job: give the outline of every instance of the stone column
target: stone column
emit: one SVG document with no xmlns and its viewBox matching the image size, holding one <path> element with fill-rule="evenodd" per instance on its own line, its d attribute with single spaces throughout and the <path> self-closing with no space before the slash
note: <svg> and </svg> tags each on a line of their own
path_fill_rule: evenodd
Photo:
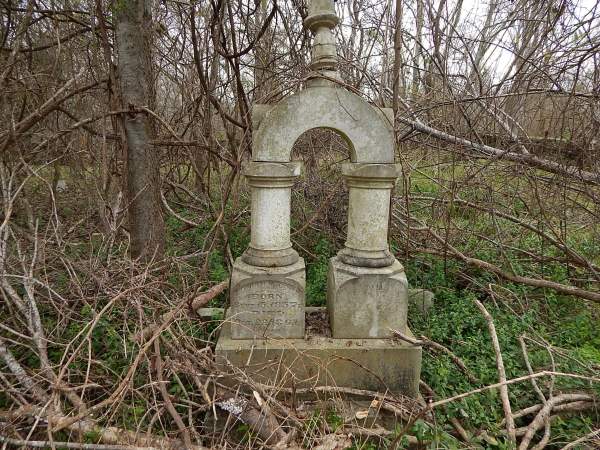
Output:
<svg viewBox="0 0 600 450">
<path fill-rule="evenodd" d="M 305 270 L 304 261 L 292 247 L 290 236 L 290 209 L 291 187 L 300 174 L 301 163 L 297 162 L 250 162 L 244 172 L 251 189 L 251 243 L 243 255 L 234 262 L 230 284 L 230 306 L 227 317 L 233 339 L 303 338 L 305 328 Z"/>
<path fill-rule="evenodd" d="M 329 262 L 327 304 L 333 338 L 390 338 L 393 330 L 405 331 L 407 323 L 408 295 L 408 284 L 403 267 L 390 252 L 387 238 L 388 232 L 389 208 L 392 189 L 398 176 L 398 167 L 394 164 L 349 163 L 343 166 L 342 171 L 349 190 L 348 229 L 345 247 Z"/>
<path fill-rule="evenodd" d="M 300 174 L 301 162 L 278 163 L 272 162 L 252 162 L 246 167 L 245 175 L 251 188 L 251 244 L 242 257 L 243 261 L 248 264 L 261 267 L 278 267 L 291 265 L 298 261 L 299 257 L 296 251 L 292 247 L 290 237 L 290 210 L 291 188 Z"/>
<path fill-rule="evenodd" d="M 395 260 L 389 250 L 388 235 L 389 208 L 392 189 L 399 174 L 397 164 L 388 164 L 347 163 L 343 165 L 342 172 L 349 190 L 348 223 L 347 237 L 345 247 L 338 254 L 340 260 L 346 264 L 362 267 L 383 267 L 390 266 Z"/>
</svg>

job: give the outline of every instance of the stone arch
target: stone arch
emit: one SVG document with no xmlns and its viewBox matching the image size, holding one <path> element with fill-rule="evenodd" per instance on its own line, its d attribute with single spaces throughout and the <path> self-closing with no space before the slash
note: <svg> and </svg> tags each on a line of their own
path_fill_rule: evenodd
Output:
<svg viewBox="0 0 600 450">
<path fill-rule="evenodd" d="M 289 162 L 292 148 L 297 139 L 306 131 L 316 128 L 325 128 L 333 130 L 345 139 L 350 149 L 352 162 L 363 163 L 393 163 L 395 154 L 393 131 L 390 121 L 385 115 L 356 95 L 342 88 L 321 86 L 308 88 L 281 101 L 264 115 L 254 136 L 252 156 L 253 161 Z"/>
</svg>

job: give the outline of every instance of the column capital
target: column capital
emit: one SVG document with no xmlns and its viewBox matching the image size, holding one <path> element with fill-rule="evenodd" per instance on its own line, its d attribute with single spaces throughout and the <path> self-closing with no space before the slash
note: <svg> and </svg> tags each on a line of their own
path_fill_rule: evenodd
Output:
<svg viewBox="0 0 600 450">
<path fill-rule="evenodd" d="M 251 187 L 272 188 L 291 187 L 300 175 L 302 163 L 298 161 L 288 162 L 269 162 L 251 161 L 244 169 L 243 173 Z"/>
<path fill-rule="evenodd" d="M 387 163 L 383 164 L 365 163 L 344 163 L 342 166 L 342 174 L 348 187 L 372 189 L 392 189 L 401 172 L 400 168 L 400 164 L 391 164 Z"/>
</svg>

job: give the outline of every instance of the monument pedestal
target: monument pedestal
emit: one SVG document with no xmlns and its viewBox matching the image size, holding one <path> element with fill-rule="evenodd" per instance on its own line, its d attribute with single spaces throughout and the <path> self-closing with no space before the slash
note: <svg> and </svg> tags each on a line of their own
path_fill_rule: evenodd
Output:
<svg viewBox="0 0 600 450">
<path fill-rule="evenodd" d="M 333 338 L 391 338 L 394 330 L 404 333 L 407 325 L 408 293 L 408 282 L 402 265 L 395 258 L 392 265 L 385 267 L 357 267 L 345 263 L 338 257 L 330 258 L 328 278 L 327 305 Z"/>
<path fill-rule="evenodd" d="M 305 285 L 305 266 L 304 261 L 301 257 L 293 264 L 281 267 L 258 267 L 245 263 L 242 256 L 234 261 L 230 284 L 230 308 L 228 313 L 230 325 L 230 335 L 232 339 L 248 339 L 268 337 L 287 338 L 303 338 L 305 333 L 304 295 Z"/>
<path fill-rule="evenodd" d="M 243 370 L 253 380 L 266 385 L 300 389 L 318 386 L 334 386 L 377 391 L 382 392 L 388 391 L 414 398 L 418 397 L 422 352 L 421 347 L 410 345 L 402 341 L 391 339 L 338 339 L 327 336 L 329 328 L 312 325 L 310 315 L 307 324 L 307 336 L 303 339 L 232 339 L 230 325 L 227 319 L 222 327 L 216 347 L 216 361 L 222 370 L 231 372 L 232 366 Z M 314 308 L 324 315 L 326 308 Z M 407 335 L 412 336 L 410 330 L 404 329 Z"/>
<path fill-rule="evenodd" d="M 266 113 L 253 116 L 252 160 L 243 171 L 251 189 L 251 234 L 249 248 L 235 263 L 231 276 L 230 303 L 216 348 L 216 362 L 231 373 L 243 370 L 248 377 L 265 384 L 309 389 L 321 385 L 345 387 L 417 396 L 421 363 L 421 348 L 391 338 L 394 329 L 410 335 L 406 322 L 408 299 L 408 285 L 402 266 L 390 251 L 388 240 L 391 197 L 401 167 L 395 163 L 395 143 L 393 121 L 336 82 L 342 79 L 338 73 L 334 29 L 339 22 L 333 0 L 310 0 L 304 26 L 314 34 L 310 67 L 314 73 L 308 75 L 305 88 L 270 107 Z M 349 144 L 352 162 L 342 165 L 342 173 L 349 191 L 348 224 L 345 246 L 331 262 L 328 285 L 328 311 L 331 319 L 322 319 L 315 327 L 310 318 L 305 323 L 304 288 L 304 264 L 292 246 L 290 230 L 291 188 L 300 173 L 301 164 L 290 161 L 293 145 L 303 133 L 314 128 L 325 128 L 335 131 Z M 322 307 L 320 314 L 327 318 L 327 310 Z"/>
</svg>

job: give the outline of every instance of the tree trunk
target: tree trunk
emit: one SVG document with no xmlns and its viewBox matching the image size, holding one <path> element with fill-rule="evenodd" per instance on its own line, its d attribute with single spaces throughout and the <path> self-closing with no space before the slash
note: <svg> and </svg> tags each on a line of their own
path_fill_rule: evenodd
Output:
<svg viewBox="0 0 600 450">
<path fill-rule="evenodd" d="M 151 117 L 140 108 L 145 107 L 153 109 L 155 95 L 151 56 L 153 27 L 149 0 L 128 0 L 118 2 L 115 8 L 115 20 L 118 57 L 118 74 L 124 108 L 131 111 L 123 115 L 123 119 L 127 143 L 127 182 L 131 244 L 131 256 L 144 262 L 163 256 L 165 235 L 164 222 L 161 211 L 159 157 L 150 142 L 155 133 Z"/>
<path fill-rule="evenodd" d="M 254 50 L 255 62 L 254 74 L 255 84 L 254 98 L 256 103 L 269 103 L 269 97 L 273 95 L 276 91 L 273 77 L 275 64 L 273 51 L 272 29 L 270 25 L 267 30 L 257 42 Z M 268 13 L 266 1 L 261 1 L 256 13 L 255 22 L 256 33 L 257 35 L 262 25 L 267 19 Z"/>
<path fill-rule="evenodd" d="M 415 46 L 413 60 L 413 65 L 411 89 L 412 97 L 414 101 L 419 94 L 420 76 L 420 66 L 422 50 L 422 45 L 424 18 L 424 7 L 423 0 L 417 0 L 416 25 Z"/>
<path fill-rule="evenodd" d="M 404 86 L 404 79 L 402 71 L 402 42 L 403 44 L 402 35 L 402 0 L 396 0 L 394 34 L 394 51 L 393 74 L 393 100 L 392 105 L 394 114 L 394 118 L 397 115 L 399 106 L 399 97 L 405 97 Z"/>
</svg>

